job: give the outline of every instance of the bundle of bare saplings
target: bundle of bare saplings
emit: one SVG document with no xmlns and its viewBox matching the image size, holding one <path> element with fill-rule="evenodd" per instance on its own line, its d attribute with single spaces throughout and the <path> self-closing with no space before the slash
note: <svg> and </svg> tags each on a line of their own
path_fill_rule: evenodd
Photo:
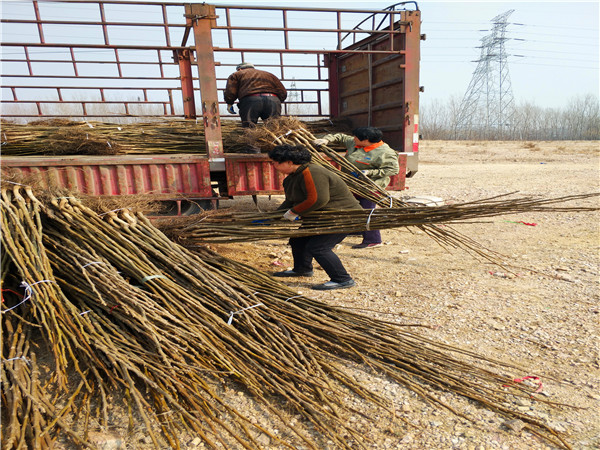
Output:
<svg viewBox="0 0 600 450">
<path fill-rule="evenodd" d="M 296 293 L 265 274 L 204 249 L 194 253 L 168 239 L 140 213 L 94 211 L 72 196 L 33 193 L 30 187 L 5 183 L 1 189 L 2 254 L 2 448 L 46 448 L 55 442 L 93 446 L 89 432 L 115 426 L 113 416 L 123 409 L 130 416 L 129 433 L 139 430 L 155 448 L 178 447 L 187 436 L 198 436 L 208 445 L 229 448 L 366 448 L 365 433 L 348 419 L 350 414 L 359 414 L 378 425 L 387 410 L 394 433 L 402 433 L 410 424 L 397 421 L 393 400 L 366 388 L 351 373 L 356 369 L 383 376 L 462 416 L 467 413 L 439 399 L 440 394 L 449 391 L 522 423 L 525 429 L 564 448 L 569 448 L 563 434 L 516 406 L 519 398 L 536 398 L 536 409 L 547 411 L 556 407 L 522 383 L 514 383 L 515 377 L 532 372 L 420 336 L 413 325 L 384 322 L 328 305 Z"/>
<path fill-rule="evenodd" d="M 173 239 L 188 247 L 201 244 L 211 243 L 244 242 L 336 233 L 350 234 L 370 230 L 378 230 L 407 227 L 419 227 L 428 231 L 429 235 L 442 243 L 461 239 L 465 241 L 462 246 L 476 248 L 476 243 L 448 228 L 448 225 L 463 224 L 473 221 L 481 222 L 483 218 L 529 212 L 580 212 L 597 210 L 596 206 L 565 206 L 561 204 L 571 201 L 589 199 L 599 196 L 598 192 L 552 198 L 515 197 L 510 194 L 471 202 L 429 207 L 410 205 L 393 208 L 380 208 L 369 210 L 316 211 L 296 222 L 291 222 L 282 218 L 283 211 L 256 213 L 221 211 L 210 211 L 194 216 L 178 217 L 156 223 L 158 228 Z M 445 225 L 444 229 L 436 226 L 441 224 Z"/>
<path fill-rule="evenodd" d="M 87 121 L 72 121 L 60 119 L 49 119 L 20 124 L 3 121 L 1 150 L 4 156 L 59 155 L 96 155 L 100 156 L 124 154 L 157 154 L 190 153 L 206 154 L 205 133 L 202 121 L 190 120 L 158 120 L 153 122 L 121 124 Z M 253 139 L 246 138 L 247 129 L 241 127 L 240 121 L 222 120 L 221 125 L 224 151 L 234 153 L 261 152 L 261 148 L 247 143 Z M 344 119 L 337 120 L 322 120 L 303 122 L 304 127 L 316 133 L 344 132 L 349 130 L 349 126 Z"/>
<path fill-rule="evenodd" d="M 461 249 L 495 264 L 503 265 L 502 256 L 482 246 L 476 241 L 447 226 L 456 223 L 463 223 L 470 219 L 480 220 L 487 217 L 533 211 L 588 211 L 596 208 L 554 206 L 565 201 L 597 197 L 596 193 L 550 199 L 514 198 L 509 195 L 467 203 L 425 208 L 416 207 L 392 195 L 356 170 L 355 166 L 333 149 L 326 146 L 314 146 L 314 134 L 305 127 L 304 123 L 291 116 L 268 121 L 265 126 L 246 130 L 244 141 L 267 151 L 280 144 L 302 145 L 310 151 L 313 163 L 319 164 L 340 176 L 352 192 L 375 202 L 378 208 L 372 210 L 320 211 L 303 218 L 301 228 L 296 224 L 280 220 L 281 213 L 246 214 L 212 211 L 196 216 L 174 218 L 156 223 L 161 230 L 183 245 L 191 246 L 208 242 L 226 242 L 271 239 L 331 233 L 353 233 L 367 230 L 406 227 L 415 227 L 448 249 Z"/>
</svg>

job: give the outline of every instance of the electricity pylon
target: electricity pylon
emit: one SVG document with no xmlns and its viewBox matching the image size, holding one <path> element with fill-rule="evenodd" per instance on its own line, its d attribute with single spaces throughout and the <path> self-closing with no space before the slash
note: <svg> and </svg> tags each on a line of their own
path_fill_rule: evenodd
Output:
<svg viewBox="0 0 600 450">
<path fill-rule="evenodd" d="M 287 113 L 290 115 L 298 115 L 300 110 L 298 103 L 300 99 L 299 96 L 296 85 L 295 76 L 290 84 L 290 89 L 288 90 L 287 107 Z"/>
<path fill-rule="evenodd" d="M 514 114 L 514 102 L 505 47 L 507 20 L 514 10 L 510 10 L 492 19 L 494 26 L 491 33 L 481 39 L 481 53 L 471 81 L 463 99 L 457 116 L 455 133 L 457 139 L 467 139 L 472 137 L 485 138 L 501 138 L 511 126 Z"/>
</svg>

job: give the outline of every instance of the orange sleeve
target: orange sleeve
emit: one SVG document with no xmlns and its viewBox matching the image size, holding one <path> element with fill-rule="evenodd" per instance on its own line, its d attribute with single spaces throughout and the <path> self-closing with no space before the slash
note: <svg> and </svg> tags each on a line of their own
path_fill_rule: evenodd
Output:
<svg viewBox="0 0 600 450">
<path fill-rule="evenodd" d="M 293 207 L 293 211 L 298 214 L 300 214 L 314 206 L 317 201 L 318 197 L 317 189 L 312 176 L 310 170 L 304 170 L 302 173 L 307 194 L 306 199 L 302 202 Z"/>
</svg>

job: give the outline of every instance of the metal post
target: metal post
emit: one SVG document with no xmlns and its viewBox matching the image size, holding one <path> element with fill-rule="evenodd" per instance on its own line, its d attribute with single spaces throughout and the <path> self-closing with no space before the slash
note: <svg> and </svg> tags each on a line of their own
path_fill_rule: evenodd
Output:
<svg viewBox="0 0 600 450">
<path fill-rule="evenodd" d="M 184 115 L 185 119 L 194 119 L 197 117 L 196 112 L 191 64 L 191 52 L 187 49 L 178 49 L 174 51 L 174 58 L 178 61 L 181 81 L 181 85 L 183 101 Z"/>
<path fill-rule="evenodd" d="M 419 76 L 420 54 L 420 42 L 421 38 L 420 29 L 421 22 L 420 11 L 407 11 L 405 14 L 407 15 L 406 20 L 410 22 L 406 27 L 404 48 L 405 52 L 404 87 L 405 114 L 404 121 L 404 137 L 402 149 L 398 149 L 405 152 L 418 152 L 419 94 Z"/>
<path fill-rule="evenodd" d="M 192 21 L 200 86 L 200 92 L 202 107 L 202 112 L 205 130 L 205 138 L 211 170 L 225 170 L 223 151 L 218 95 L 213 47 L 211 31 L 216 22 L 215 7 L 211 5 L 196 4 L 186 4 L 186 18 Z"/>
<path fill-rule="evenodd" d="M 338 59 L 328 52 L 324 56 L 325 67 L 327 65 L 329 76 L 328 82 L 329 100 L 329 115 L 332 117 L 339 117 L 341 109 L 339 104 L 340 100 L 339 95 L 339 77 L 338 72 L 339 70 Z"/>
</svg>

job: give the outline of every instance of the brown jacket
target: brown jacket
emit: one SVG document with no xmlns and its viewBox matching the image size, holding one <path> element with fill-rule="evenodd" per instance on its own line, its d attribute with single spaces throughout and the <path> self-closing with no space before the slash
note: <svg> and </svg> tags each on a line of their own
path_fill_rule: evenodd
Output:
<svg viewBox="0 0 600 450">
<path fill-rule="evenodd" d="M 276 95 L 282 103 L 287 97 L 287 91 L 279 79 L 274 75 L 268 72 L 251 68 L 239 70 L 231 74 L 228 78 L 224 94 L 224 99 L 226 103 L 230 105 L 234 103 L 236 99 L 241 99 L 251 94 L 270 93 Z"/>
<path fill-rule="evenodd" d="M 300 166 L 295 172 L 290 174 L 284 179 L 283 184 L 286 199 L 278 209 L 291 209 L 295 214 L 303 215 L 318 210 L 330 210 L 361 209 L 360 205 L 341 178 L 330 170 L 315 164 L 306 164 Z"/>
</svg>

